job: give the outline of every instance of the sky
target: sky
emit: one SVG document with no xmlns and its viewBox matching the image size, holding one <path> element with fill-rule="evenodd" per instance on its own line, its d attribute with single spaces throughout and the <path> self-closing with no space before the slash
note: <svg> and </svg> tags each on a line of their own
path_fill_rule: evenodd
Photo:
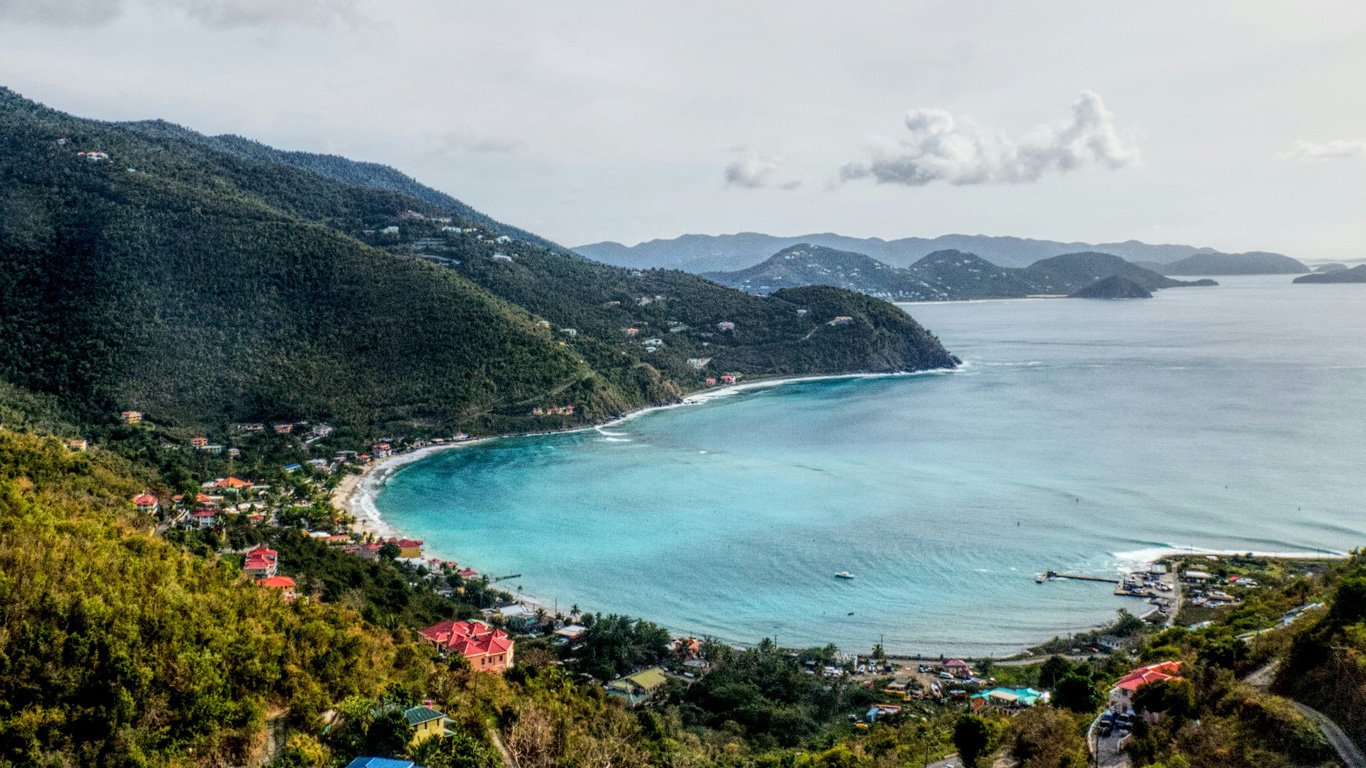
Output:
<svg viewBox="0 0 1366 768">
<path fill-rule="evenodd" d="M 109 120 L 163 118 L 206 133 L 237 133 L 277 146 L 387 163 L 500 219 L 567 245 L 747 231 L 786 235 L 825 231 L 886 238 L 965 233 L 1095 242 L 1132 239 L 1213 247 L 1225 251 L 1272 250 L 1310 260 L 1366 258 L 1366 3 L 1154 0 L 989 2 L 754 0 L 577 0 L 573 3 L 445 0 L 0 0 L 0 83 L 59 110 Z"/>
</svg>

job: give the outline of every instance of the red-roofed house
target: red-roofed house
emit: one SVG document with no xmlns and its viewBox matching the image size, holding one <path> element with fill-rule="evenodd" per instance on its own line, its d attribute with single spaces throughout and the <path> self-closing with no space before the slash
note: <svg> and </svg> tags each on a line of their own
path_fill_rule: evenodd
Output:
<svg viewBox="0 0 1366 768">
<path fill-rule="evenodd" d="M 276 576 L 278 572 L 278 551 L 259 546 L 246 553 L 243 569 L 246 574 L 258 579 L 264 579 Z"/>
<path fill-rule="evenodd" d="M 154 514 L 159 510 L 159 500 L 153 495 L 147 493 L 143 493 L 134 497 L 132 501 L 139 512 L 143 513 Z"/>
<path fill-rule="evenodd" d="M 1134 670 L 1119 680 L 1111 692 L 1112 708 L 1132 709 L 1132 695 L 1142 685 L 1166 680 L 1179 679 L 1182 666 L 1182 661 L 1168 661 L 1148 665 Z"/>
<path fill-rule="evenodd" d="M 424 541 L 401 538 L 393 541 L 398 547 L 400 551 L 398 557 L 403 558 L 421 558 Z"/>
<path fill-rule="evenodd" d="M 296 590 L 296 583 L 291 577 L 285 576 L 271 576 L 273 577 L 263 579 L 257 582 L 262 587 L 281 590 L 285 602 L 291 601 L 297 598 Z"/>
<path fill-rule="evenodd" d="M 461 621 L 445 621 L 422 630 L 419 634 L 445 651 L 459 653 L 464 656 L 474 670 L 500 674 L 513 664 L 514 642 L 506 632 L 476 620 Z"/>
<path fill-rule="evenodd" d="M 193 525 L 198 528 L 203 529 L 212 528 L 217 522 L 218 510 L 210 508 L 208 509 L 198 509 L 191 513 L 190 518 Z"/>
<path fill-rule="evenodd" d="M 468 567 L 459 571 L 458 575 L 462 578 L 466 579 L 478 577 L 478 572 L 471 568 Z"/>
</svg>

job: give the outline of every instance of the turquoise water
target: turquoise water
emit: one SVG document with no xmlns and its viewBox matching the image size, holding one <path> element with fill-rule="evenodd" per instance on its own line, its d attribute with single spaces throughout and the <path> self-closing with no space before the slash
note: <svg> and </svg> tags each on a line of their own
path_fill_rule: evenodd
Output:
<svg viewBox="0 0 1366 768">
<path fill-rule="evenodd" d="M 1114 597 L 1106 585 L 1072 582 L 1034 583 L 1033 574 L 1046 569 L 1112 573 L 1168 546 L 1265 551 L 1344 551 L 1366 542 L 1366 286 L 1293 286 L 1286 277 L 1222 278 L 1220 288 L 1169 290 L 1148 301 L 1031 300 L 906 306 L 968 364 L 960 372 L 792 384 L 653 413 L 600 431 L 495 441 L 433 456 L 398 470 L 375 500 L 388 523 L 426 539 L 430 550 L 492 574 L 524 574 L 506 585 L 559 604 L 643 616 L 673 628 L 744 643 L 775 635 L 784 645 L 834 643 L 861 652 L 882 638 L 889 651 L 929 653 L 1002 653 L 1109 620 L 1119 606 L 1141 611 L 1143 603 Z M 858 575 L 852 582 L 831 577 L 845 569 Z"/>
</svg>

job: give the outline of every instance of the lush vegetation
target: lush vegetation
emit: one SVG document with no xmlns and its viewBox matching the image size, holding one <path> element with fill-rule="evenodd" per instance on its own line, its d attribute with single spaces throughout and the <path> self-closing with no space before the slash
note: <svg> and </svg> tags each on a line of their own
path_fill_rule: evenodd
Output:
<svg viewBox="0 0 1366 768">
<path fill-rule="evenodd" d="M 231 422 L 300 419 L 330 422 L 370 436 L 427 430 L 502 431 L 554 427 L 677 399 L 681 392 L 703 386 L 704 372 L 686 364 L 688 357 L 714 357 L 710 370 L 761 374 L 913 369 L 952 364 L 942 347 L 913 321 L 889 307 L 859 311 L 860 322 L 832 334 L 820 312 L 798 317 L 793 301 L 754 298 L 678 272 L 635 277 L 627 270 L 597 265 L 487 218 L 406 178 L 338 158 L 292 155 L 237 140 L 212 140 L 166 124 L 114 124 L 76 119 L 2 91 L 0 100 L 0 379 L 22 389 L 54 396 L 73 423 L 98 424 L 125 407 L 146 412 L 160 424 L 222 434 Z M 576 405 L 573 415 L 533 419 L 534 406 Z M 825 299 L 836 314 L 853 315 L 859 297 Z M 668 344 L 650 353 L 639 342 L 649 336 L 668 337 Z M 110 159 L 96 162 L 77 155 L 86 149 L 107 152 Z M 736 322 L 735 334 L 720 334 L 716 322 Z M 622 329 L 636 325 L 644 336 L 627 338 Z M 462 234 L 441 232 L 452 221 Z"/>
</svg>

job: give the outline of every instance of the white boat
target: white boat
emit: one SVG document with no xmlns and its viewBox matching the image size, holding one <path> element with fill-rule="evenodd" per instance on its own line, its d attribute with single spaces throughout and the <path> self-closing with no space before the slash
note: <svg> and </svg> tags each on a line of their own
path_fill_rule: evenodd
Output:
<svg viewBox="0 0 1366 768">
<path fill-rule="evenodd" d="M 834 574 L 835 578 L 842 579 L 851 580 L 855 578 L 854 574 L 847 571 L 842 571 Z"/>
</svg>

